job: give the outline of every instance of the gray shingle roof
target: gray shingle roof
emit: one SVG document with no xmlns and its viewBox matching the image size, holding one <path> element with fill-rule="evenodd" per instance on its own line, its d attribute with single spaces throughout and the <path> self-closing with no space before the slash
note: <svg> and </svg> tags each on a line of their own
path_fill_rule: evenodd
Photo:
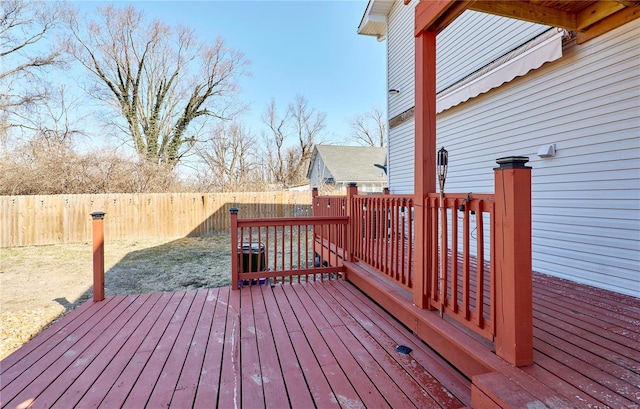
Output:
<svg viewBox="0 0 640 409">
<path fill-rule="evenodd" d="M 311 159 L 310 170 L 318 156 L 321 157 L 327 169 L 331 172 L 336 182 L 386 182 L 386 176 L 383 170 L 373 165 L 375 164 L 386 165 L 386 148 L 376 147 L 348 146 L 326 145 L 316 145 Z"/>
</svg>

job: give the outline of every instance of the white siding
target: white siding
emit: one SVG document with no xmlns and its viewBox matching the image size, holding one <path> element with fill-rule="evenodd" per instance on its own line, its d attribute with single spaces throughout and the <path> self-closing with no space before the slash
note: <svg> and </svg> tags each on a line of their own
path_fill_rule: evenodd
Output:
<svg viewBox="0 0 640 409">
<path fill-rule="evenodd" d="M 533 236 L 534 270 L 635 296 L 640 296 L 640 97 L 640 25 L 630 23 L 610 33 L 565 51 L 564 57 L 499 88 L 444 112 L 438 116 L 438 146 L 443 145 L 450 151 L 450 167 L 447 182 L 447 192 L 493 192 L 493 168 L 497 157 L 516 155 L 530 156 L 533 172 Z M 558 151 L 556 158 L 540 159 L 536 155 L 539 146 L 555 142 Z"/>
<path fill-rule="evenodd" d="M 413 194 L 414 190 L 414 121 L 410 120 L 400 125 L 393 129 L 393 141 L 389 143 L 388 152 L 388 176 L 390 191 L 393 194 Z"/>
<path fill-rule="evenodd" d="M 546 31 L 548 27 L 475 12 L 467 11 L 450 26 L 437 36 L 438 58 L 438 89 L 443 89 Z M 400 1 L 395 2 L 388 17 L 387 36 L 387 53 L 388 89 L 398 89 L 401 93 L 388 96 L 388 118 L 392 118 L 413 107 L 415 103 L 415 90 L 414 85 L 415 63 L 414 49 L 415 43 L 413 28 L 414 24 L 415 6 L 418 2 L 414 0 L 406 6 Z M 413 147 L 414 123 L 412 119 L 399 126 L 389 130 L 388 176 L 391 193 L 402 194 L 413 194 L 414 151 Z M 486 24 L 480 36 L 465 34 L 473 25 Z M 447 53 L 447 48 L 455 44 L 463 49 L 459 54 Z M 485 190 L 492 190 L 491 186 Z"/>
<path fill-rule="evenodd" d="M 392 118 L 414 106 L 415 95 L 414 76 L 415 59 L 414 52 L 415 39 L 413 34 L 415 6 L 418 2 L 414 0 L 410 4 L 405 6 L 402 1 L 396 1 L 389 15 L 387 29 L 387 55 L 388 89 L 397 89 L 401 93 L 389 95 L 388 100 L 388 118 Z"/>
</svg>

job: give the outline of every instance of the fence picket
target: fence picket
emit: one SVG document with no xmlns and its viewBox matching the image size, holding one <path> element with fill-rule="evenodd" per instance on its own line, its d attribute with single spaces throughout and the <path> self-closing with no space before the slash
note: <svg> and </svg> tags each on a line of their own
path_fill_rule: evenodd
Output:
<svg viewBox="0 0 640 409">
<path fill-rule="evenodd" d="M 311 193 L 307 192 L 252 192 L 230 193 L 176 193 L 142 194 L 97 194 L 22 196 L 0 196 L 0 247 L 5 248 L 23 246 L 91 242 L 91 213 L 95 211 L 105 211 L 105 234 L 109 240 L 129 240 L 155 238 L 171 238 L 188 236 L 204 236 L 230 231 L 229 208 L 238 206 L 245 215 L 253 217 L 287 217 L 308 216 L 311 212 Z"/>
</svg>

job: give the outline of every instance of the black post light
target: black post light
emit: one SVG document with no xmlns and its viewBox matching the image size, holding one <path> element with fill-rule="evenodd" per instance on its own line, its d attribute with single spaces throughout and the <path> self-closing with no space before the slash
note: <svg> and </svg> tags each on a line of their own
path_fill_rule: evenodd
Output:
<svg viewBox="0 0 640 409">
<path fill-rule="evenodd" d="M 444 189 L 448 167 L 448 152 L 443 146 L 437 153 L 437 170 L 440 192 L 440 229 L 442 229 L 445 224 L 446 216 L 446 212 L 444 196 Z M 445 271 L 447 260 L 446 245 L 444 235 L 441 230 L 440 235 L 440 250 L 441 254 L 440 258 L 439 275 L 439 290 L 441 302 L 440 315 L 442 318 L 444 314 L 444 301 L 446 292 Z"/>
<path fill-rule="evenodd" d="M 443 146 L 437 153 L 437 171 L 439 183 L 440 193 L 443 193 L 448 169 L 448 152 Z"/>
</svg>

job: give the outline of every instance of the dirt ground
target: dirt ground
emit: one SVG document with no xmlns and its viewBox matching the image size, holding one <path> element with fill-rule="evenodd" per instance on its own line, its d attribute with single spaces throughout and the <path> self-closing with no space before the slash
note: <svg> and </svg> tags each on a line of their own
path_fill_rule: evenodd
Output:
<svg viewBox="0 0 640 409">
<path fill-rule="evenodd" d="M 18 348 L 55 320 L 92 297 L 92 243 L 0 249 L 0 360 Z M 115 295 L 216 287 L 230 285 L 231 262 L 229 236 L 222 235 L 205 238 L 183 238 L 172 240 L 143 240 L 124 242 L 105 242 L 105 292 L 107 296 Z"/>
</svg>

